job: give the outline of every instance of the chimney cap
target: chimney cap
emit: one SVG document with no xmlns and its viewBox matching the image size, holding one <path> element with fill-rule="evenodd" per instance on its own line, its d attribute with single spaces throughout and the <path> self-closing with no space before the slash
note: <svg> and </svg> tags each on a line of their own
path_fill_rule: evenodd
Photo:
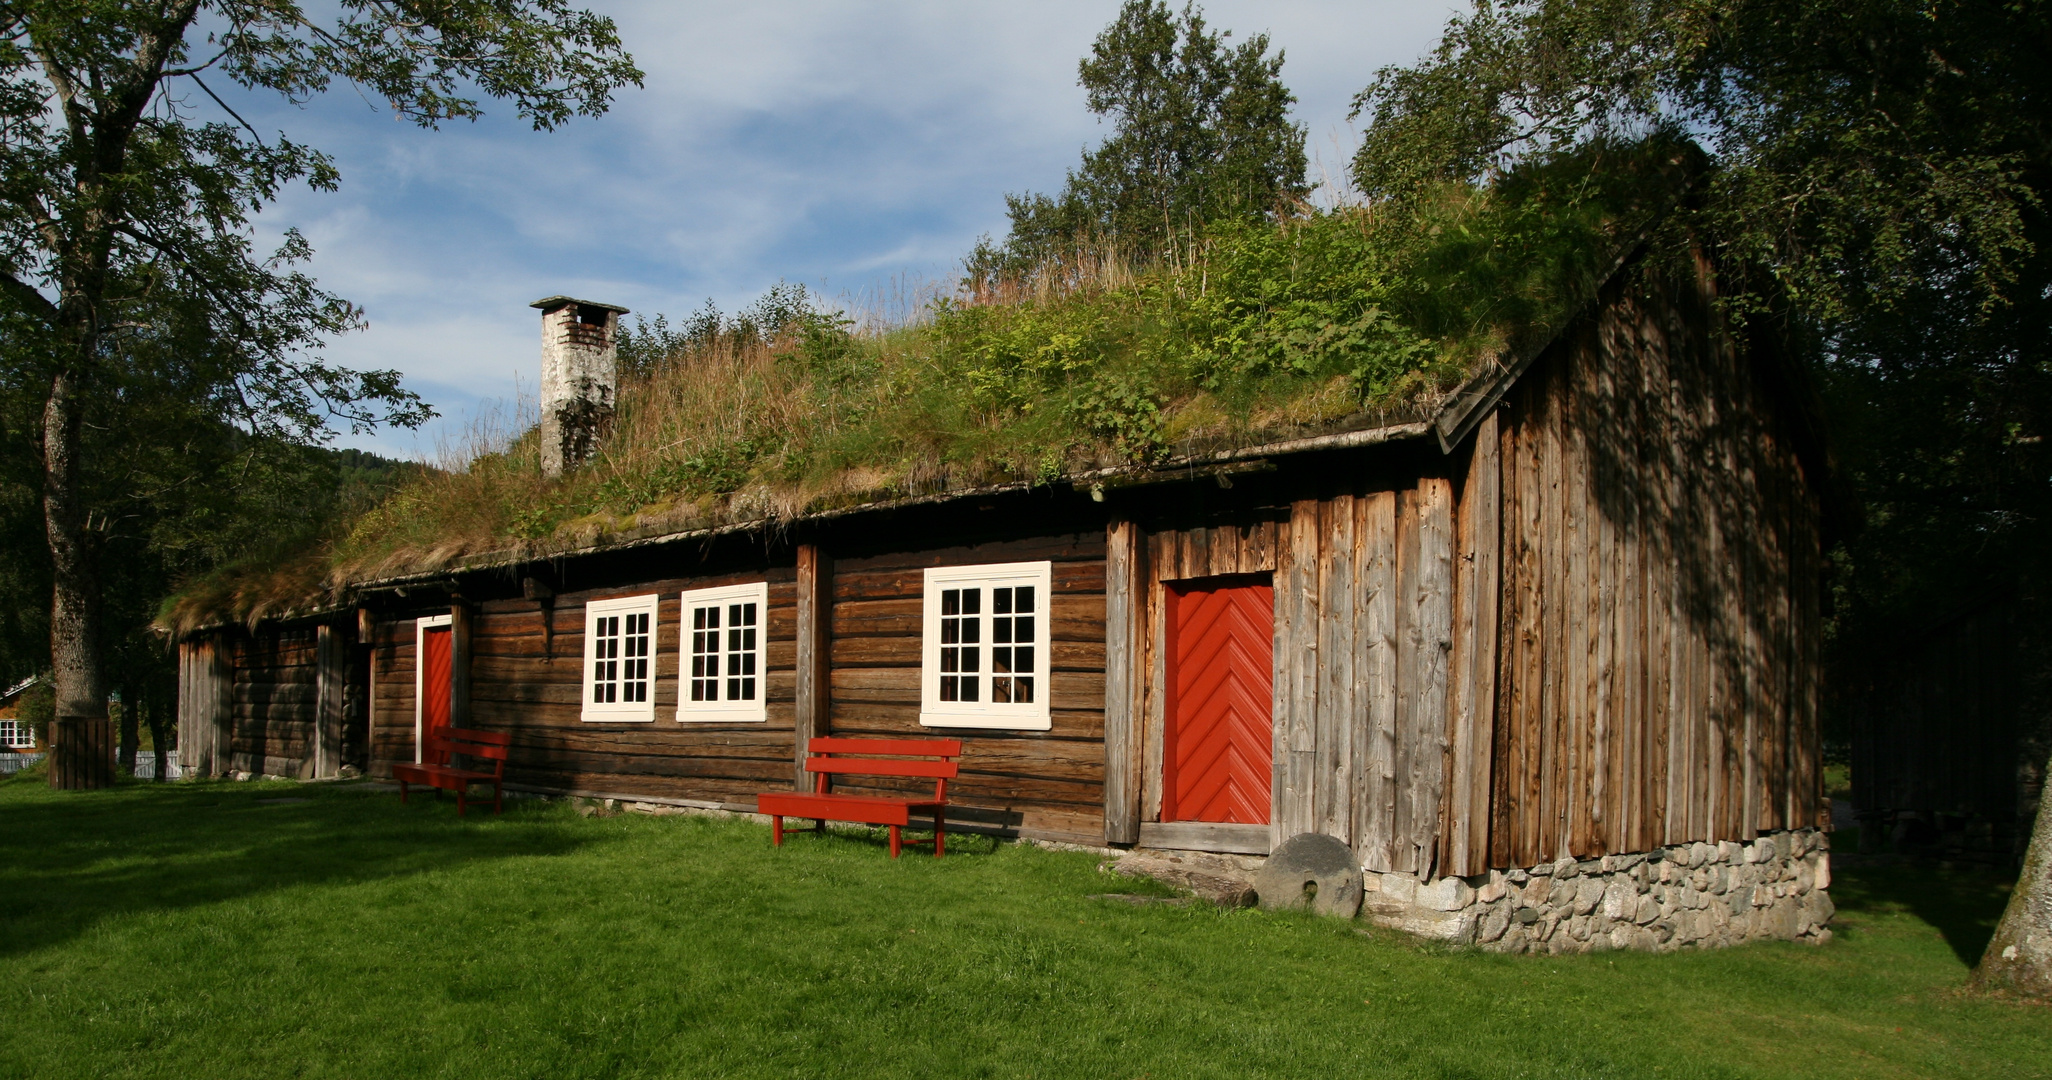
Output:
<svg viewBox="0 0 2052 1080">
<path fill-rule="evenodd" d="M 544 298 L 532 303 L 531 307 L 547 311 L 573 304 L 604 309 L 623 315 L 630 313 L 630 309 L 614 304 L 577 299 L 568 296 L 558 295 Z"/>
</svg>

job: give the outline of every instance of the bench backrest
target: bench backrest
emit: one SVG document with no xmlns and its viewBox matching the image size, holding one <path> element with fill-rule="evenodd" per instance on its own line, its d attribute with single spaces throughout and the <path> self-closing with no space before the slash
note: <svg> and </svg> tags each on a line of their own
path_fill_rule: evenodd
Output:
<svg viewBox="0 0 2052 1080">
<path fill-rule="evenodd" d="M 959 739 L 882 739 L 820 737 L 809 740 L 805 768 L 816 775 L 816 791 L 824 792 L 830 774 L 935 778 L 935 801 L 944 801 L 947 780 L 958 775 L 962 744 Z M 836 757 L 830 755 L 865 755 L 856 757 Z"/>
<path fill-rule="evenodd" d="M 504 733 L 449 727 L 433 729 L 427 740 L 428 760 L 436 764 L 453 765 L 453 755 L 493 762 L 491 769 L 495 777 L 502 777 L 509 750 L 510 736 Z"/>
</svg>

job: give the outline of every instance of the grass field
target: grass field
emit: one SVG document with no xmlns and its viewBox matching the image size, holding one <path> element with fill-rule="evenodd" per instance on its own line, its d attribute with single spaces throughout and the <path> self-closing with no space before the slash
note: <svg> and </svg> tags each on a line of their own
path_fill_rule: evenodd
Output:
<svg viewBox="0 0 2052 1080">
<path fill-rule="evenodd" d="M 1837 875 L 1838 939 L 1828 947 L 1756 946 L 1717 953 L 1534 958 L 1452 951 L 1309 916 L 1109 903 L 1090 895 L 1147 888 L 1098 873 L 1096 856 L 960 838 L 946 860 L 888 859 L 879 840 L 856 834 L 799 837 L 775 852 L 762 825 L 696 818 L 580 818 L 565 805 L 523 801 L 501 818 L 455 819 L 453 806 L 338 785 L 183 783 L 61 795 L 21 780 L 0 785 L 0 1076 L 13 1077 L 1328 1077 L 2052 1077 L 2052 1008 L 1968 997 L 1960 986 L 2003 901 L 1995 882 L 1849 871 Z"/>
</svg>

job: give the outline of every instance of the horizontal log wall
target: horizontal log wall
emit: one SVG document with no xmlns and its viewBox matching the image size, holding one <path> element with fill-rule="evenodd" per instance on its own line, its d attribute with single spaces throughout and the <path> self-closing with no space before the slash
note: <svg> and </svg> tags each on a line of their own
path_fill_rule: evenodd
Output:
<svg viewBox="0 0 2052 1080">
<path fill-rule="evenodd" d="M 307 779 L 315 777 L 317 751 L 316 740 L 316 627 L 309 626 L 234 636 L 230 646 L 233 680 L 229 709 L 230 729 L 223 768 L 259 774 Z"/>
<path fill-rule="evenodd" d="M 948 737 L 965 741 L 960 777 L 950 783 L 951 816 L 1015 828 L 1030 834 L 1089 842 L 1100 842 L 1103 830 L 1105 693 L 1105 540 L 1100 533 L 833 560 L 829 656 L 830 726 L 835 736 Z M 1050 622 L 1049 730 L 1033 732 L 923 727 L 919 724 L 922 616 L 926 567 L 1051 560 Z M 836 790 L 880 792 L 909 786 L 872 780 L 836 781 Z"/>
<path fill-rule="evenodd" d="M 477 603 L 471 622 L 469 686 L 471 726 L 512 735 L 507 774 L 509 782 L 558 791 L 591 791 L 751 805 L 756 792 L 790 786 L 795 694 L 794 658 L 796 591 L 790 567 L 714 577 L 666 579 L 628 587 L 562 593 L 550 607 L 526 598 Z M 763 628 L 767 722 L 725 723 L 677 722 L 681 593 L 686 590 L 765 580 L 770 584 Z M 655 720 L 651 722 L 582 721 L 585 606 L 589 600 L 659 594 L 654 673 Z M 373 771 L 388 776 L 393 762 L 414 760 L 416 620 L 381 623 L 374 662 Z"/>
<path fill-rule="evenodd" d="M 1599 314 L 1559 341 L 1510 395 L 1493 449 L 1501 462 L 1501 563 L 1489 865 L 1514 866 L 1699 840 L 1749 839 L 1762 830 L 1814 824 L 1819 816 L 1815 688 L 1820 508 L 1794 451 L 1787 417 L 1762 366 L 1741 355 L 1716 325 L 1704 285 L 1693 283 L 1630 295 L 1613 292 Z M 1483 862 L 1471 855 L 1448 870 L 1474 873 Z"/>
</svg>

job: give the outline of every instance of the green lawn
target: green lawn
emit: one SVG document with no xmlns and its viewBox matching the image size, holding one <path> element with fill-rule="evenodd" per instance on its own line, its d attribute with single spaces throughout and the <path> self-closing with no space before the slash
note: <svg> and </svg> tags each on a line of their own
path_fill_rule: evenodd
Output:
<svg viewBox="0 0 2052 1080">
<path fill-rule="evenodd" d="M 1976 999 L 1959 988 L 2002 903 L 1999 888 L 1979 880 L 1925 886 L 1875 872 L 1838 875 L 1839 937 L 1830 947 L 1762 946 L 1705 954 L 1527 958 L 1451 951 L 1307 916 L 1107 903 L 1090 894 L 1142 888 L 1098 873 L 1095 856 L 961 838 L 943 863 L 913 855 L 893 864 L 876 838 L 800 836 L 773 852 L 764 826 L 684 817 L 579 818 L 565 805 L 523 801 L 498 820 L 354 786 L 272 784 L 140 785 L 67 796 L 18 780 L 0 788 L 0 1076 L 67 1077 L 1060 1077 L 2052 1077 L 2052 1008 Z"/>
</svg>

